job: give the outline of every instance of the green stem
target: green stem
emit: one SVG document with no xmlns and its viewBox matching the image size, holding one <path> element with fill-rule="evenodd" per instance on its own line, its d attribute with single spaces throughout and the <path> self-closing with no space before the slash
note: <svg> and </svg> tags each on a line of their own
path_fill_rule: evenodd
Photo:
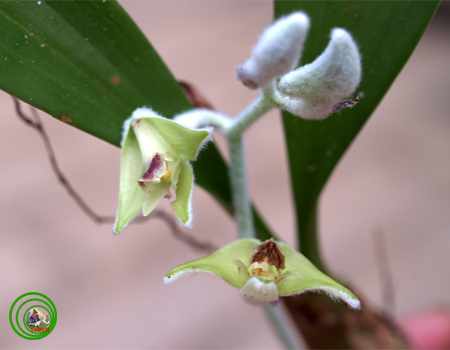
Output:
<svg viewBox="0 0 450 350">
<path fill-rule="evenodd" d="M 277 306 L 267 303 L 263 306 L 266 314 L 274 328 L 279 338 L 283 343 L 285 349 L 300 349 L 302 348 L 294 334 L 288 330 L 284 316 L 279 308 L 279 304 Z"/>
<path fill-rule="evenodd" d="M 258 98 L 243 111 L 231 124 L 227 129 L 225 133 L 228 142 L 230 159 L 230 177 L 234 210 L 238 225 L 240 238 L 255 238 L 255 234 L 252 209 L 248 189 L 248 178 L 245 163 L 245 156 L 243 142 L 243 134 L 255 121 L 261 117 L 274 106 L 270 97 L 271 89 L 266 89 L 263 95 Z"/>
<path fill-rule="evenodd" d="M 235 216 L 238 226 L 240 238 L 254 238 L 255 236 L 253 217 L 248 191 L 247 182 L 248 184 L 244 155 L 244 151 L 242 135 L 238 134 L 232 136 L 228 136 L 228 141 L 230 160 L 230 164 L 229 168 L 232 194 Z"/>
<path fill-rule="evenodd" d="M 230 135 L 242 134 L 257 120 L 265 114 L 270 110 L 276 106 L 276 104 L 274 101 L 274 89 L 273 85 L 270 85 L 263 90 L 263 94 L 251 103 L 238 117 L 234 119 L 232 123 L 225 134 Z"/>
</svg>

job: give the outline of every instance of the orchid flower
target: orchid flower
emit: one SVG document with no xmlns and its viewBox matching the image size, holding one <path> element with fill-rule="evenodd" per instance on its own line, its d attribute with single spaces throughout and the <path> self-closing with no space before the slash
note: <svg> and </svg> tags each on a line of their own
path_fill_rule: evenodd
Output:
<svg viewBox="0 0 450 350">
<path fill-rule="evenodd" d="M 121 232 L 132 218 L 142 209 L 144 217 L 148 215 L 160 200 L 165 197 L 169 198 L 171 187 L 176 193 L 176 200 L 170 204 L 184 226 L 189 226 L 192 220 L 191 207 L 191 202 L 193 186 L 193 172 L 189 161 L 195 160 L 200 149 L 209 139 L 210 129 L 190 129 L 171 120 L 164 118 L 147 108 L 139 108 L 133 112 L 132 116 L 124 122 L 124 131 L 122 145 L 119 202 L 116 220 L 114 228 L 115 233 Z"/>
<path fill-rule="evenodd" d="M 183 276 L 200 273 L 211 273 L 220 277 L 231 285 L 240 289 L 240 293 L 250 302 L 258 304 L 276 301 L 281 297 L 301 294 L 307 292 L 323 292 L 335 300 L 341 300 L 347 303 L 350 308 L 360 309 L 360 301 L 353 293 L 320 271 L 305 257 L 296 250 L 286 244 L 278 242 L 272 239 L 261 243 L 258 239 L 239 239 L 225 246 L 208 256 L 185 263 L 174 268 L 164 278 L 164 283 L 171 283 Z"/>
</svg>

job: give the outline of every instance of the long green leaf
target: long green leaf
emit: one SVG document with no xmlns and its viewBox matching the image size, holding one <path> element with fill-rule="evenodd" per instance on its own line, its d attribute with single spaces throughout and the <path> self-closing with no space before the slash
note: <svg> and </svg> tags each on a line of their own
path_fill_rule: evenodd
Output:
<svg viewBox="0 0 450 350">
<path fill-rule="evenodd" d="M 336 165 L 355 137 L 376 107 L 408 59 L 431 19 L 440 1 L 275 1 L 275 16 L 278 17 L 299 10 L 306 12 L 311 20 L 311 28 L 303 51 L 302 64 L 311 62 L 320 54 L 327 45 L 331 29 L 337 27 L 345 28 L 351 33 L 357 42 L 362 55 L 363 77 L 361 84 L 357 91 L 364 96 L 356 107 L 340 112 L 321 122 L 304 120 L 293 116 L 288 113 L 282 113 L 289 157 L 291 176 L 297 215 L 300 246 L 301 251 L 317 265 L 321 266 L 316 245 L 316 209 L 319 196 L 326 182 Z"/>
<path fill-rule="evenodd" d="M 169 118 L 192 107 L 172 75 L 148 41 L 133 21 L 116 1 L 0 1 L 0 8 L 0 88 L 51 115 L 114 145 L 120 144 L 123 121 L 138 107 L 148 106 Z M 195 164 L 197 182 L 212 194 L 231 213 L 231 199 L 227 166 L 214 145 L 209 145 Z M 271 236 L 270 232 L 256 213 L 255 220 L 259 237 L 264 240 Z"/>
</svg>

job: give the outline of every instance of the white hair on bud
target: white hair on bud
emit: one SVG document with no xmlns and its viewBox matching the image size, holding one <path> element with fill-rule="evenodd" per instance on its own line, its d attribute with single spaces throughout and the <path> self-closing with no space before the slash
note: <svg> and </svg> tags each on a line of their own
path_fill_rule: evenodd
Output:
<svg viewBox="0 0 450 350">
<path fill-rule="evenodd" d="M 260 304 L 275 301 L 279 299 L 278 288 L 274 282 L 265 283 L 256 277 L 252 277 L 245 283 L 240 292 L 244 296 L 248 302 L 255 304 Z"/>
<path fill-rule="evenodd" d="M 330 42 L 324 51 L 315 61 L 287 74 L 281 78 L 277 85 L 277 89 L 280 94 L 282 102 L 282 108 L 287 110 L 293 114 L 308 119 L 322 119 L 333 113 L 333 107 L 346 97 L 353 93 L 359 84 L 361 77 L 361 61 L 359 52 L 356 44 L 350 34 L 344 29 L 337 28 L 332 31 Z"/>
<path fill-rule="evenodd" d="M 280 18 L 263 32 L 252 52 L 251 58 L 242 65 L 237 68 L 237 77 L 248 87 L 253 89 L 266 86 L 276 78 L 285 74 L 294 69 L 298 62 L 301 52 L 309 27 L 309 19 L 306 14 L 299 12 L 295 12 L 290 15 Z"/>
</svg>

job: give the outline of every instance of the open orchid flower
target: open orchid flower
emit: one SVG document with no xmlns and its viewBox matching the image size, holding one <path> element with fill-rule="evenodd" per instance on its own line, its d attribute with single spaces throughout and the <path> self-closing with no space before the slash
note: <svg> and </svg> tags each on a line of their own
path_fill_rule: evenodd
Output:
<svg viewBox="0 0 450 350">
<path fill-rule="evenodd" d="M 347 303 L 350 308 L 360 309 L 360 303 L 357 297 L 346 288 L 321 272 L 306 258 L 295 249 L 283 243 L 277 242 L 272 239 L 262 243 L 255 239 L 239 239 L 227 245 L 208 256 L 185 263 L 174 268 L 164 278 L 164 283 L 171 283 L 180 277 L 191 274 L 202 273 L 211 273 L 220 277 L 233 286 L 240 289 L 240 293 L 250 302 L 258 304 L 277 301 L 279 297 L 295 295 L 307 292 L 323 292 L 335 300 L 341 300 Z"/>
<path fill-rule="evenodd" d="M 183 225 L 189 226 L 192 220 L 191 207 L 191 201 L 193 186 L 193 172 L 189 162 L 195 159 L 203 144 L 209 140 L 210 130 L 206 129 L 194 130 L 181 125 L 173 121 L 160 116 L 150 109 L 146 108 L 139 108 L 133 112 L 132 116 L 124 122 L 124 131 L 122 145 L 120 184 L 118 211 L 114 228 L 115 233 L 122 231 L 131 219 L 142 209 L 144 217 L 148 215 L 162 198 L 169 197 L 169 192 L 172 187 L 176 193 L 176 199 L 171 205 Z"/>
</svg>

